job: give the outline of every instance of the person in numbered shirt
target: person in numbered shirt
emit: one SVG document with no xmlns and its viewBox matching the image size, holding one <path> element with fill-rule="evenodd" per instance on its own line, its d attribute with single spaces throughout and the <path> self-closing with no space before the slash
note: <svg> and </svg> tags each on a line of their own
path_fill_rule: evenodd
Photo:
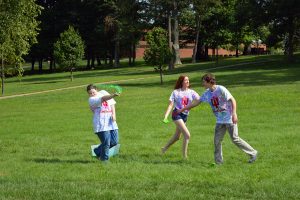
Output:
<svg viewBox="0 0 300 200">
<path fill-rule="evenodd" d="M 257 150 L 253 149 L 249 144 L 239 137 L 238 132 L 238 128 L 237 124 L 238 120 L 236 109 L 237 107 L 235 98 L 231 94 L 224 86 L 218 85 L 216 84 L 216 80 L 213 74 L 207 73 L 202 78 L 202 85 L 206 90 L 197 101 L 195 101 L 191 104 L 179 110 L 178 112 L 183 112 L 184 110 L 188 110 L 198 105 L 202 102 L 206 102 L 210 104 L 212 110 L 216 118 L 215 132 L 214 139 L 214 145 L 215 149 L 214 152 L 214 156 L 216 164 L 223 164 L 222 146 L 222 142 L 225 134 L 227 130 L 233 143 L 239 148 L 247 154 L 248 154 L 250 158 L 248 162 L 252 163 L 256 160 L 257 156 Z"/>
<path fill-rule="evenodd" d="M 93 125 L 94 131 L 100 140 L 101 143 L 98 148 L 94 149 L 94 152 L 98 158 L 102 161 L 107 161 L 109 158 L 109 148 L 118 144 L 118 127 L 115 118 L 115 111 L 114 107 L 115 102 L 112 98 L 120 95 L 118 93 L 110 94 L 105 91 L 97 91 L 97 87 L 92 84 L 87 86 L 87 91 L 89 95 L 89 104 L 90 108 L 93 113 Z"/>
<path fill-rule="evenodd" d="M 165 113 L 164 120 L 168 120 L 167 119 L 172 110 L 172 119 L 176 126 L 176 129 L 174 134 L 164 147 L 161 148 L 162 153 L 166 152 L 170 146 L 180 139 L 181 134 L 183 135 L 182 154 L 184 159 L 187 159 L 188 153 L 187 154 L 188 149 L 188 145 L 190 138 L 190 133 L 186 125 L 187 120 L 189 112 L 190 111 L 186 110 L 180 113 L 177 113 L 177 110 L 181 109 L 188 105 L 192 103 L 192 101 L 199 98 L 199 95 L 193 90 L 188 87 L 190 87 L 189 78 L 186 76 L 180 75 L 175 85 L 174 90 L 171 94 L 170 98 L 169 99 L 169 105 Z"/>
</svg>

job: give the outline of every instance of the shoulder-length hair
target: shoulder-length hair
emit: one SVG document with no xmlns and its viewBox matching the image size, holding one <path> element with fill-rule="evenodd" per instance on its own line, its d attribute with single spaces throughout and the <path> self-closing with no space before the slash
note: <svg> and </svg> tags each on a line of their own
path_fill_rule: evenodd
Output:
<svg viewBox="0 0 300 200">
<path fill-rule="evenodd" d="M 95 85 L 91 84 L 90 83 L 87 87 L 86 91 L 87 89 L 87 93 L 88 92 L 93 89 L 97 90 L 97 87 Z"/>
<path fill-rule="evenodd" d="M 180 75 L 176 82 L 174 89 L 177 89 L 182 88 L 183 82 L 185 77 L 189 77 L 185 75 Z M 190 88 L 190 85 L 189 86 Z"/>
<path fill-rule="evenodd" d="M 202 80 L 207 82 L 208 83 L 212 84 L 216 84 L 216 79 L 214 75 L 210 73 L 208 73 L 202 76 Z"/>
</svg>

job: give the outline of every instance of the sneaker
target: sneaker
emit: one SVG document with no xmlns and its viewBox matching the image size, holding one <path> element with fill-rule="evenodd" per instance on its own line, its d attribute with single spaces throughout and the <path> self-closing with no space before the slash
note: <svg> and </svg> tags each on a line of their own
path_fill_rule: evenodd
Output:
<svg viewBox="0 0 300 200">
<path fill-rule="evenodd" d="M 248 162 L 251 163 L 255 162 L 257 158 L 258 152 L 254 155 L 250 156 L 250 158 Z"/>
</svg>

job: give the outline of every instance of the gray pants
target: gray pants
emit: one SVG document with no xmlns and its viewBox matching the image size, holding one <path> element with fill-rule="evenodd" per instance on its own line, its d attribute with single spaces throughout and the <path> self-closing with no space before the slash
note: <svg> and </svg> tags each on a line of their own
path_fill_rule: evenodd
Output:
<svg viewBox="0 0 300 200">
<path fill-rule="evenodd" d="M 222 142 L 227 129 L 228 130 L 230 137 L 233 143 L 236 145 L 243 151 L 250 156 L 256 155 L 257 151 L 251 147 L 248 143 L 241 139 L 238 135 L 238 128 L 237 124 L 219 124 L 217 123 L 215 127 L 215 132 L 214 143 L 215 149 L 214 153 L 215 161 L 218 165 L 219 164 L 223 163 L 222 146 Z"/>
</svg>

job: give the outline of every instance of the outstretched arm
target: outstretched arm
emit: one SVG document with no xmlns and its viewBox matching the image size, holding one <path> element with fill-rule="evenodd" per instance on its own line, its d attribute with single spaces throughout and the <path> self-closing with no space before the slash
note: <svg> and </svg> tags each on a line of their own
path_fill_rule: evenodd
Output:
<svg viewBox="0 0 300 200">
<path fill-rule="evenodd" d="M 113 121 L 116 121 L 116 114 L 115 105 L 111 105 L 112 113 L 112 117 Z"/>
<path fill-rule="evenodd" d="M 121 95 L 118 93 L 113 93 L 115 94 L 106 95 L 101 98 L 103 103 L 104 100 L 105 101 L 109 100 L 115 97 Z"/>
<path fill-rule="evenodd" d="M 187 105 L 187 106 L 179 110 L 177 110 L 177 113 L 180 113 L 186 110 L 189 110 L 197 106 L 201 103 L 200 98 L 199 100 L 195 99 L 197 100 L 192 101 L 192 103 Z"/>
<path fill-rule="evenodd" d="M 232 97 L 229 99 L 232 103 L 232 120 L 235 125 L 238 121 L 237 113 L 236 112 L 237 108 L 236 99 L 235 101 L 234 97 Z"/>
<path fill-rule="evenodd" d="M 167 109 L 165 113 L 165 115 L 164 119 L 167 119 L 172 109 L 174 104 L 173 103 L 171 100 L 170 102 Z"/>
</svg>

